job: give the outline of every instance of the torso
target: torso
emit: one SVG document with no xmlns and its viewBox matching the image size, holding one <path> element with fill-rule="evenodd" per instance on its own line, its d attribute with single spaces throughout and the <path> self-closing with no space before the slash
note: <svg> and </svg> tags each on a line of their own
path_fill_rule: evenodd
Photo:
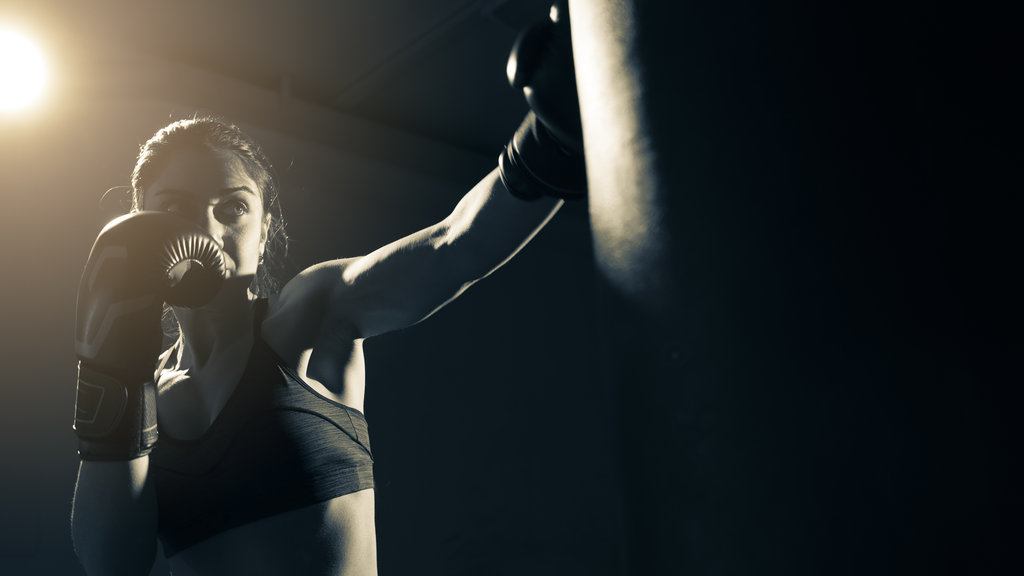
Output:
<svg viewBox="0 0 1024 576">
<path fill-rule="evenodd" d="M 376 543 L 374 525 L 374 494 L 372 489 L 342 496 L 326 502 L 288 512 L 239 526 L 216 535 L 179 553 L 169 559 L 172 576 L 283 574 L 347 576 L 376 575 Z"/>
<path fill-rule="evenodd" d="M 310 575 L 359 575 L 376 574 L 376 554 L 373 489 L 367 489 L 228 529 L 182 551 L 168 559 L 174 576 L 196 574 L 269 574 L 300 573 Z M 345 337 L 344 331 L 335 330 L 329 335 L 319 334 L 310 338 L 311 327 L 301 311 L 286 310 L 272 297 L 267 315 L 261 326 L 263 340 L 312 388 L 322 396 L 362 411 L 365 381 L 361 341 Z M 158 411 L 161 430 L 178 439 L 198 438 L 204 434 L 228 401 L 245 368 L 253 340 L 251 332 L 248 338 L 225 348 L 222 355 L 208 363 L 196 378 L 182 371 L 167 371 L 162 375 L 159 390 Z M 207 382 L 226 382 L 230 385 L 208 386 Z"/>
</svg>

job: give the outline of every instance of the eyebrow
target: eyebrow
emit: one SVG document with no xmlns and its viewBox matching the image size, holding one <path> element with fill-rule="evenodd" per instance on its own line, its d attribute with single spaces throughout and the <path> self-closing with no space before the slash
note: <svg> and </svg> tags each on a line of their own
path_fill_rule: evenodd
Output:
<svg viewBox="0 0 1024 576">
<path fill-rule="evenodd" d="M 258 196 L 254 191 L 247 186 L 243 186 L 231 187 L 220 189 L 217 194 L 219 196 L 225 196 L 237 192 L 245 192 L 253 196 Z M 191 192 L 179 189 L 169 188 L 157 190 L 153 195 L 155 197 L 165 195 L 192 196 Z"/>
</svg>

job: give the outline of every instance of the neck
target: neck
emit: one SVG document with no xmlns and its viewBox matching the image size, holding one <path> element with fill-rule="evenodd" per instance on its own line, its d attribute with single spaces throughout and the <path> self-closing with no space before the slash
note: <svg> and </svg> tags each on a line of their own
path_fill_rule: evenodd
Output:
<svg viewBox="0 0 1024 576">
<path fill-rule="evenodd" d="M 249 342 L 252 330 L 252 307 L 255 297 L 248 289 L 248 283 L 243 287 L 233 286 L 229 279 L 213 301 L 201 307 L 195 308 L 172 308 L 182 333 L 179 342 L 182 347 L 180 368 L 185 369 L 200 370 L 223 351 L 238 344 Z"/>
</svg>

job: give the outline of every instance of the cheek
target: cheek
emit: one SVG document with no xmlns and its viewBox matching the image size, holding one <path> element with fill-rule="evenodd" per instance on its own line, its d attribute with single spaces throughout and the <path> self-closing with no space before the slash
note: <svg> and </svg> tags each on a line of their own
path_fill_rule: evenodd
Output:
<svg viewBox="0 0 1024 576">
<path fill-rule="evenodd" d="M 261 255 L 261 247 L 263 243 L 263 235 L 261 226 L 258 222 L 246 226 L 240 232 L 238 239 L 239 243 L 238 248 L 240 258 L 247 262 L 253 263 L 258 262 Z"/>
</svg>

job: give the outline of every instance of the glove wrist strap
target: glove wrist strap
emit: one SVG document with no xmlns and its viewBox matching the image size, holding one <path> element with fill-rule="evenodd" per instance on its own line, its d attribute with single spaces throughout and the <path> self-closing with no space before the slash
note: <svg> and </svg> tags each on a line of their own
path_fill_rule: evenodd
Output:
<svg viewBox="0 0 1024 576">
<path fill-rule="evenodd" d="M 80 361 L 74 430 L 79 439 L 79 454 L 83 460 L 130 460 L 150 453 L 157 439 L 156 385 L 152 380 L 136 383 L 125 384 L 127 378 L 116 378 L 85 363 Z"/>
</svg>

